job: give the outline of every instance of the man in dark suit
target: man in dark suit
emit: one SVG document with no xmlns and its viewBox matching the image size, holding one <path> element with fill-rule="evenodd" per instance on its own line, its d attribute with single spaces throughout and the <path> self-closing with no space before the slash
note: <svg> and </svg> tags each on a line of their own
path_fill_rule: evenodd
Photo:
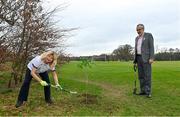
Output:
<svg viewBox="0 0 180 117">
<path fill-rule="evenodd" d="M 140 91 L 139 95 L 145 95 L 149 98 L 151 98 L 151 77 L 152 71 L 151 64 L 153 63 L 154 59 L 154 41 L 153 37 L 151 33 L 148 33 L 144 32 L 144 28 L 145 29 L 143 24 L 138 24 L 136 28 L 138 35 L 135 40 L 135 54 L 134 65 L 138 67 L 138 75 L 140 83 Z"/>
</svg>

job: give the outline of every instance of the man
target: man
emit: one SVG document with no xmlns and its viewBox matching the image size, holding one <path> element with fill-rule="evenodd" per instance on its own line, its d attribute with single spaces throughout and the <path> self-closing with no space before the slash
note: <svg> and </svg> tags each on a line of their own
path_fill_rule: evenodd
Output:
<svg viewBox="0 0 180 117">
<path fill-rule="evenodd" d="M 145 28 L 143 24 L 138 24 L 136 28 L 138 35 L 135 40 L 135 54 L 134 65 L 138 67 L 138 75 L 140 83 L 140 91 L 139 95 L 145 95 L 149 98 L 151 98 L 151 77 L 152 71 L 151 64 L 153 63 L 154 59 L 154 41 L 153 37 L 151 33 L 148 33 L 144 32 Z"/>
</svg>

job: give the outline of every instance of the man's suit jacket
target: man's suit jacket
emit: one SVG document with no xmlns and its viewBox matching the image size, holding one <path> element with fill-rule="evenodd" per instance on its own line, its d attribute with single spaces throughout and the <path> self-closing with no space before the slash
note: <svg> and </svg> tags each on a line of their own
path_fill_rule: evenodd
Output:
<svg viewBox="0 0 180 117">
<path fill-rule="evenodd" d="M 141 53 L 144 64 L 145 63 L 149 62 L 149 59 L 154 59 L 154 41 L 153 37 L 151 33 L 144 33 L 143 40 L 141 48 Z M 135 52 L 134 63 L 137 63 L 137 55 L 136 57 L 137 53 L 137 47 L 138 37 L 136 37 L 135 42 Z"/>
</svg>

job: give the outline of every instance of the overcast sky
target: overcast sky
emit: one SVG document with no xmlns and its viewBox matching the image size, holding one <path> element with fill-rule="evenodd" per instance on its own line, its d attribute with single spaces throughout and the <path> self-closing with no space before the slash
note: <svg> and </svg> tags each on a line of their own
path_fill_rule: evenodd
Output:
<svg viewBox="0 0 180 117">
<path fill-rule="evenodd" d="M 80 27 L 79 30 L 74 32 L 75 36 L 69 38 L 66 43 L 69 47 L 65 51 L 75 56 L 86 55 L 95 55 L 105 53 L 110 53 L 120 45 L 129 44 L 134 46 L 134 41 L 136 36 L 137 36 L 135 28 L 138 23 L 143 23 L 145 26 L 145 31 L 153 34 L 155 41 L 155 47 L 161 48 L 165 47 L 170 48 L 180 48 L 180 0 L 45 0 L 49 7 L 53 8 L 60 4 L 64 3 L 69 6 L 65 10 L 58 14 L 58 18 L 62 20 L 58 23 L 62 26 L 67 28 L 76 27 Z"/>
</svg>

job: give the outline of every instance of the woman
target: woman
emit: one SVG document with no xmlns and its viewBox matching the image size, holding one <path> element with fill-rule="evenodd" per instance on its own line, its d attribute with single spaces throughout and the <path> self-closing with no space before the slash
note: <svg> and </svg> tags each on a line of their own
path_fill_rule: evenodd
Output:
<svg viewBox="0 0 180 117">
<path fill-rule="evenodd" d="M 27 101 L 29 89 L 30 83 L 32 78 L 33 78 L 39 82 L 43 87 L 44 85 L 44 89 L 45 101 L 49 104 L 53 103 L 52 102 L 51 98 L 50 85 L 49 86 L 50 82 L 48 75 L 48 72 L 51 71 L 53 75 L 54 81 L 56 85 L 57 88 L 60 87 L 59 82 L 58 84 L 58 79 L 55 68 L 57 61 L 57 55 L 56 53 L 52 51 L 49 51 L 44 53 L 39 56 L 37 56 L 30 61 L 27 66 L 27 69 L 24 81 L 20 90 L 17 102 L 15 106 L 17 108 L 21 106 L 22 106 L 24 101 Z"/>
</svg>

